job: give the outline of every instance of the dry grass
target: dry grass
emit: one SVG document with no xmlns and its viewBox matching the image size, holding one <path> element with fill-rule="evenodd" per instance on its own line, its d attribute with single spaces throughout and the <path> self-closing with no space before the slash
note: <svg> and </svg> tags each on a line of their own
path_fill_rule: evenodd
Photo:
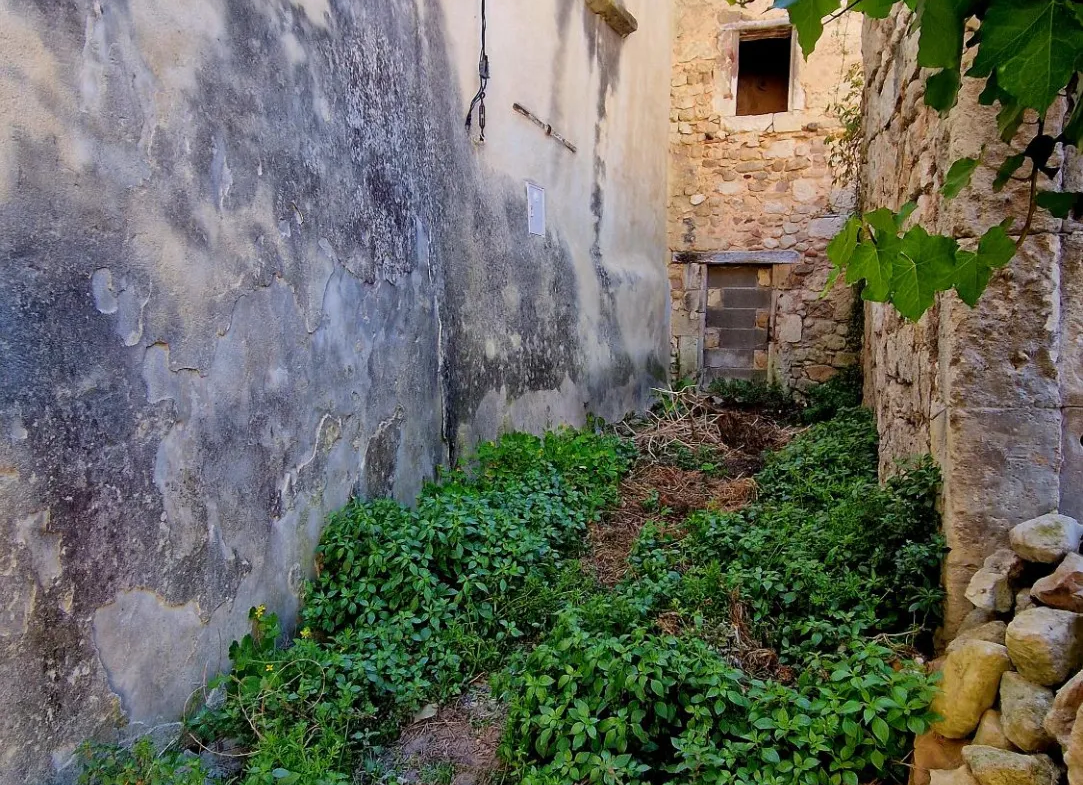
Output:
<svg viewBox="0 0 1083 785">
<path fill-rule="evenodd" d="M 702 509 L 725 511 L 738 510 L 756 497 L 756 482 L 750 477 L 734 480 L 711 477 L 702 472 L 641 461 L 623 482 L 621 488 L 621 501 L 618 508 L 590 527 L 589 534 L 591 549 L 589 563 L 599 581 L 608 586 L 613 586 L 623 578 L 627 570 L 627 558 L 641 531 L 648 521 L 660 522 L 671 533 L 678 534 L 682 531 L 681 522 L 691 512 Z"/>
<path fill-rule="evenodd" d="M 662 403 L 645 416 L 623 424 L 624 433 L 631 437 L 644 460 L 664 462 L 680 449 L 693 454 L 705 449 L 720 459 L 733 476 L 740 477 L 756 470 L 764 452 L 780 449 L 793 438 L 795 431 L 784 427 L 775 420 L 757 412 L 724 407 L 716 397 L 690 389 L 680 391 L 658 390 Z"/>
<path fill-rule="evenodd" d="M 621 505 L 590 529 L 591 556 L 589 562 L 597 578 L 605 585 L 616 585 L 627 572 L 627 558 L 644 525 L 650 520 L 664 525 L 670 533 L 679 534 L 685 517 L 695 510 L 736 511 L 756 498 L 757 486 L 751 475 L 762 466 L 763 454 L 786 445 L 796 432 L 761 414 L 723 407 L 714 398 L 691 389 L 682 391 L 660 391 L 664 404 L 644 417 L 622 423 L 618 430 L 633 440 L 641 457 L 621 486 Z M 725 477 L 673 466 L 674 455 L 710 455 L 710 462 L 722 468 Z"/>
</svg>

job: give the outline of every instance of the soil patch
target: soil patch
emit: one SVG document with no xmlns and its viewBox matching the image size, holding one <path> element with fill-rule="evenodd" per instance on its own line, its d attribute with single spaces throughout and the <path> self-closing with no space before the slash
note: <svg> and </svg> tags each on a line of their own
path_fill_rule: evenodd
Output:
<svg viewBox="0 0 1083 785">
<path fill-rule="evenodd" d="M 503 766 L 497 751 L 504 728 L 506 709 L 492 697 L 486 685 L 474 687 L 456 703 L 441 707 L 430 707 L 426 714 L 433 715 L 414 722 L 403 731 L 398 741 L 381 761 L 382 774 L 367 781 L 378 783 L 389 782 L 422 785 L 484 785 L 499 780 Z"/>
<path fill-rule="evenodd" d="M 672 533 L 679 533 L 682 529 L 681 523 L 689 513 L 702 509 L 733 511 L 739 509 L 756 497 L 756 482 L 749 477 L 734 480 L 712 477 L 701 471 L 691 471 L 641 460 L 622 484 L 620 506 L 589 528 L 590 552 L 588 562 L 598 580 L 605 585 L 613 586 L 623 578 L 627 570 L 627 558 L 647 521 L 656 521 Z"/>
<path fill-rule="evenodd" d="M 725 407 L 717 397 L 691 389 L 680 391 L 659 391 L 664 399 L 650 414 L 624 421 L 617 430 L 634 442 L 641 457 L 621 487 L 621 501 L 619 507 L 589 529 L 591 550 L 588 562 L 598 580 L 609 587 L 621 581 L 627 570 L 627 557 L 648 520 L 661 524 L 671 533 L 680 533 L 684 518 L 695 510 L 736 511 L 755 499 L 758 490 L 752 475 L 762 467 L 765 454 L 785 446 L 799 431 L 761 412 Z"/>
</svg>

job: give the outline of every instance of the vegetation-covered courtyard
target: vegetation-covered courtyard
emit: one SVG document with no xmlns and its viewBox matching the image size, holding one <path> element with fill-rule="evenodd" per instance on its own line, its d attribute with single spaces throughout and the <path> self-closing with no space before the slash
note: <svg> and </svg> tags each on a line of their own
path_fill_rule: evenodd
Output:
<svg viewBox="0 0 1083 785">
<path fill-rule="evenodd" d="M 909 741 L 928 727 L 934 687 L 919 658 L 942 601 L 937 578 L 942 549 L 933 502 L 937 471 L 922 461 L 879 485 L 875 428 L 843 380 L 815 391 L 803 411 L 776 390 L 728 384 L 709 396 L 688 391 L 666 394 L 652 415 L 620 425 L 532 436 L 516 433 L 480 447 L 472 459 L 428 486 L 413 509 L 391 501 L 354 502 L 328 521 L 295 638 L 283 639 L 281 621 L 261 607 L 251 610 L 252 633 L 232 646 L 233 671 L 211 685 L 209 706 L 188 717 L 187 750 L 161 755 L 87 747 L 86 782 L 201 782 L 209 776 L 245 783 L 421 782 L 624 783 L 856 783 L 905 781 Z M 462 738 L 431 732 L 433 725 L 461 723 L 468 714 Z M 485 747 L 464 766 L 463 746 Z"/>
</svg>

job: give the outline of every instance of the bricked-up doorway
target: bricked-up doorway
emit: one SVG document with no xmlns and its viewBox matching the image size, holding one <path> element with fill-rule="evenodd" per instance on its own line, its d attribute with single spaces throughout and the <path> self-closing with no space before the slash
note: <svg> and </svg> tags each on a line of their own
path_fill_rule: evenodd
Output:
<svg viewBox="0 0 1083 785">
<path fill-rule="evenodd" d="M 706 286 L 705 343 L 703 380 L 706 384 L 719 378 L 767 381 L 769 365 L 770 325 L 773 302 L 771 265 L 735 264 L 731 265 L 713 265 L 708 267 Z"/>
</svg>

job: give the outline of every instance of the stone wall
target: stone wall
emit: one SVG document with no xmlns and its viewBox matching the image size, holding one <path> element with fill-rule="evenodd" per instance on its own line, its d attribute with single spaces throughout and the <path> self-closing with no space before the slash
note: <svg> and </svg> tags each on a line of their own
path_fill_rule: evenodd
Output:
<svg viewBox="0 0 1083 785">
<path fill-rule="evenodd" d="M 939 690 L 930 708 L 941 718 L 916 740 L 910 779 L 911 785 L 974 785 L 978 783 L 1062 783 L 1066 767 L 1068 785 L 1083 779 L 1083 630 L 1083 558 L 1078 551 L 1083 529 L 1075 519 L 1050 513 L 1015 526 L 1009 533 L 1010 548 L 1001 548 L 987 558 L 971 580 L 965 596 L 972 606 L 944 656 L 932 664 L 940 672 Z"/>
<path fill-rule="evenodd" d="M 579 0 L 490 5 L 487 142 L 462 127 L 476 85 L 481 4 L 433 0 L 270 0 L 252 5 L 224 0 L 39 3 L 0 1 L 0 442 L 0 784 L 40 782 L 68 762 L 77 743 L 125 724 L 127 735 L 173 721 L 207 677 L 224 666 L 229 641 L 245 632 L 247 608 L 260 603 L 292 620 L 325 514 L 356 494 L 410 499 L 439 463 L 502 430 L 582 422 L 588 409 L 613 418 L 641 405 L 665 375 L 667 321 L 664 191 L 670 12 L 654 0 L 628 0 L 640 29 L 624 40 Z M 548 227 L 544 237 L 527 234 L 527 179 L 546 189 Z M 536 112 L 575 144 L 575 154 L 512 109 L 516 101 Z"/>
<path fill-rule="evenodd" d="M 670 130 L 669 242 L 675 256 L 670 268 L 673 305 L 673 352 L 675 369 L 684 376 L 703 372 L 707 380 L 720 372 L 711 362 L 712 352 L 730 349 L 706 323 L 707 293 L 696 286 L 704 280 L 704 265 L 750 261 L 745 252 L 765 252 L 751 258 L 766 267 L 775 295 L 771 310 L 768 353 L 755 372 L 800 387 L 829 378 L 837 369 L 856 363 L 855 347 L 848 338 L 852 296 L 842 287 L 820 300 L 830 267 L 823 250 L 854 207 L 854 185 L 838 181 L 829 164 L 826 137 L 837 132 L 837 120 L 828 108 L 846 97 L 852 72 L 860 60 L 860 25 L 849 17 L 831 26 L 808 62 L 795 55 L 796 74 L 788 113 L 735 117 L 734 70 L 742 24 L 755 27 L 771 20 L 786 21 L 785 11 L 770 10 L 768 0 L 760 0 L 742 9 L 722 0 L 678 0 L 676 21 Z"/>
<path fill-rule="evenodd" d="M 950 551 L 944 573 L 948 593 L 946 635 L 948 640 L 970 607 L 963 596 L 968 582 L 987 556 L 1006 545 L 1008 531 L 1020 522 L 1056 510 L 1078 517 L 1083 510 L 1079 481 L 1083 468 L 1083 418 L 1078 407 L 1083 401 L 1083 333 L 1083 238 L 1078 224 L 1044 217 L 1012 265 L 998 273 L 976 309 L 970 309 L 953 294 L 943 295 L 918 324 L 907 323 L 888 307 L 873 304 L 867 308 L 866 398 L 876 411 L 881 435 L 883 473 L 892 472 L 895 460 L 930 451 L 944 469 L 943 518 Z M 955 200 L 945 201 L 938 192 L 950 163 L 963 156 L 976 156 L 985 144 L 988 159 L 999 165 L 1006 148 L 996 140 L 995 110 L 977 105 L 978 82 L 966 79 L 959 105 L 943 118 L 924 107 L 922 72 L 916 63 L 917 43 L 905 11 L 891 19 L 866 24 L 864 46 L 867 83 L 865 121 L 869 155 L 863 190 L 868 210 L 883 206 L 895 209 L 911 199 L 919 204 L 915 219 L 930 229 L 969 239 L 1025 208 L 1026 195 L 1014 184 L 998 195 L 992 191 L 993 167 L 977 170 L 970 188 Z M 1071 162 L 1069 180 L 1078 181 L 1078 162 Z"/>
</svg>

